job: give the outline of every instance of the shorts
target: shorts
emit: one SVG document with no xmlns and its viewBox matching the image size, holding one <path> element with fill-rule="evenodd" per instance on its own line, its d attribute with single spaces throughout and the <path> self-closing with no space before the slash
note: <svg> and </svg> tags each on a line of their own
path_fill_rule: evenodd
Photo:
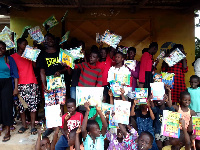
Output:
<svg viewBox="0 0 200 150">
<path fill-rule="evenodd" d="M 44 92 L 45 102 L 45 107 L 48 106 L 60 104 L 63 105 L 65 104 L 66 96 L 66 88 L 59 88 L 51 90 L 51 92 L 49 93 Z"/>
<path fill-rule="evenodd" d="M 169 137 L 159 134 L 155 134 L 155 140 L 158 141 L 164 142 L 165 141 L 169 140 Z"/>
<path fill-rule="evenodd" d="M 18 87 L 19 94 L 26 103 L 27 103 L 28 107 L 27 109 L 31 112 L 36 112 L 37 110 L 37 106 L 40 101 L 40 95 L 39 86 L 36 84 L 19 84 Z M 23 102 L 21 102 L 18 98 L 15 102 L 16 106 L 17 105 L 20 112 L 21 113 L 23 113 L 24 112 L 26 108 L 24 108 Z"/>
</svg>

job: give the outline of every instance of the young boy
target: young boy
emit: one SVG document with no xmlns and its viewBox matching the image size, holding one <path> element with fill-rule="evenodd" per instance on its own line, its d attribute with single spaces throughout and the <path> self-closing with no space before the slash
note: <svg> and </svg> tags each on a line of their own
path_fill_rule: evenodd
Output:
<svg viewBox="0 0 200 150">
<path fill-rule="evenodd" d="M 36 116 L 37 106 L 40 100 L 39 95 L 39 88 L 37 80 L 34 73 L 33 67 L 34 63 L 31 61 L 20 56 L 23 54 L 23 53 L 28 43 L 26 39 L 20 38 L 17 41 L 17 53 L 16 53 L 10 56 L 15 60 L 18 70 L 19 77 L 18 88 L 20 97 L 28 104 L 28 109 L 31 113 L 31 134 L 37 134 L 37 130 L 35 127 L 35 120 Z M 18 133 L 24 133 L 28 128 L 26 122 L 25 109 L 21 101 L 20 100 L 16 100 L 16 105 L 17 105 L 20 112 L 21 117 L 22 121 L 22 126 L 19 130 Z"/>
<path fill-rule="evenodd" d="M 69 148 L 68 141 L 68 133 L 75 128 L 79 127 L 81 124 L 82 126 L 83 116 L 80 112 L 76 112 L 76 100 L 71 98 L 72 99 L 68 99 L 66 103 L 67 109 L 68 112 L 62 116 L 62 126 L 60 127 L 63 135 L 60 138 L 57 143 L 55 147 L 56 149 L 57 150 L 65 150 L 68 146 Z"/>
<path fill-rule="evenodd" d="M 136 60 L 136 65 L 135 70 L 131 70 L 130 68 L 125 65 L 129 70 L 131 73 L 131 78 L 133 79 L 129 80 L 133 82 L 131 84 L 132 86 L 132 91 L 135 91 L 135 88 L 137 88 L 137 80 L 139 77 L 140 65 L 140 61 L 139 63 L 136 59 L 135 62 Z M 136 49 L 133 47 L 129 47 L 127 53 L 127 54 L 128 59 L 126 60 L 134 60 L 136 53 Z"/>
<path fill-rule="evenodd" d="M 194 110 L 196 112 L 197 116 L 200 116 L 200 87 L 198 87 L 199 83 L 199 77 L 196 75 L 192 75 L 190 78 L 190 85 L 192 86 L 187 89 L 190 94 L 191 98 L 190 109 Z"/>
<path fill-rule="evenodd" d="M 90 109 L 89 107 L 90 105 L 87 101 L 84 105 L 86 109 L 86 111 L 82 127 L 82 135 L 83 139 L 84 149 L 89 150 L 103 150 L 104 148 L 104 141 L 107 128 L 108 125 L 101 110 L 101 108 L 97 107 L 96 108 L 97 111 L 100 116 L 103 126 L 102 125 L 102 130 L 99 129 L 99 127 L 98 123 L 94 120 L 89 120 L 88 122 L 88 116 Z"/>
<path fill-rule="evenodd" d="M 99 52 L 95 50 L 93 50 L 90 54 L 90 56 L 89 63 L 83 62 L 84 63 L 77 64 L 75 65 L 75 69 L 81 69 L 81 72 L 78 84 L 78 86 L 85 87 L 101 87 L 102 85 L 102 74 L 101 69 L 97 67 L 96 63 L 98 62 L 99 58 Z"/>
<path fill-rule="evenodd" d="M 61 104 L 61 110 L 62 114 L 64 113 L 64 109 L 63 104 L 65 99 L 66 93 L 67 92 L 63 92 L 63 100 L 62 102 L 58 100 L 58 93 L 62 93 L 61 92 L 66 90 L 66 88 L 62 88 L 51 90 L 52 91 L 47 90 L 47 87 L 46 76 L 54 75 L 55 76 L 61 76 L 59 75 L 65 73 L 66 69 L 67 68 L 63 67 L 59 61 L 59 50 L 56 49 L 55 41 L 55 37 L 51 34 L 49 33 L 45 35 L 44 45 L 45 47 L 45 51 L 41 52 L 38 58 L 37 66 L 40 68 L 40 74 L 42 82 L 43 90 L 44 88 L 44 93 L 48 93 L 49 97 L 55 97 L 56 101 L 56 104 Z M 44 132 L 43 136 L 47 136 L 51 134 L 53 131 L 53 129 L 48 129 Z"/>
</svg>

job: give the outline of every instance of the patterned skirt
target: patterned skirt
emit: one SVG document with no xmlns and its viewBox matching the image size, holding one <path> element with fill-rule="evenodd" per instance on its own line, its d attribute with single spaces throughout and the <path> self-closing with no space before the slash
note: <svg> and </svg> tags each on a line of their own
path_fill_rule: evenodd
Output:
<svg viewBox="0 0 200 150">
<path fill-rule="evenodd" d="M 18 87 L 19 94 L 23 100 L 17 99 L 15 102 L 16 106 L 17 105 L 20 112 L 21 113 L 23 113 L 24 112 L 26 108 L 25 105 L 27 105 L 27 109 L 31 112 L 36 112 L 37 110 L 37 106 L 40 101 L 40 95 L 39 86 L 36 84 L 19 84 Z M 25 104 L 23 103 L 26 102 Z M 23 101 L 25 102 L 22 102 Z"/>
</svg>

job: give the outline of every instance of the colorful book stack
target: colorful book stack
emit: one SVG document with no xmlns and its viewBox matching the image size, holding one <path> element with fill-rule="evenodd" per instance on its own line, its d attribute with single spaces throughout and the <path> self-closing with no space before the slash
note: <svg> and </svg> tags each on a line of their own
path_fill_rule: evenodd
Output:
<svg viewBox="0 0 200 150">
<path fill-rule="evenodd" d="M 27 45 L 21 57 L 23 57 L 32 61 L 36 62 L 38 56 L 41 51 L 40 49 L 35 49 L 32 47 L 28 45 Z"/>
<path fill-rule="evenodd" d="M 155 83 L 150 83 L 151 91 L 152 97 L 153 95 L 153 100 L 163 100 L 163 97 L 165 93 L 164 83 L 162 82 L 153 82 Z"/>
<path fill-rule="evenodd" d="M 179 119 L 181 118 L 181 114 L 177 112 L 173 112 L 168 110 L 163 110 L 163 117 L 161 129 L 161 134 L 165 136 L 176 138 L 179 138 L 180 136 L 180 128 Z"/>
<path fill-rule="evenodd" d="M 162 82 L 163 82 L 168 85 L 171 86 L 172 90 L 173 88 L 174 82 L 174 78 L 175 74 L 174 73 L 162 72 L 161 71 L 162 77 Z"/>
</svg>

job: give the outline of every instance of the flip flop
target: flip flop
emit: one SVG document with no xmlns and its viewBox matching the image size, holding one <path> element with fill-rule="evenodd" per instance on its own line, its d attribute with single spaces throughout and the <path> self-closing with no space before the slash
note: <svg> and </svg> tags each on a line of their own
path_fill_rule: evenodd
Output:
<svg viewBox="0 0 200 150">
<path fill-rule="evenodd" d="M 19 135 L 20 134 L 21 134 L 25 132 L 28 128 L 22 127 L 18 130 Z"/>
<path fill-rule="evenodd" d="M 33 135 L 37 134 L 37 129 L 36 128 L 32 128 L 31 131 L 32 136 Z"/>
<path fill-rule="evenodd" d="M 10 140 L 11 135 L 7 136 L 4 136 L 2 142 L 6 142 Z"/>
<path fill-rule="evenodd" d="M 11 126 L 10 129 L 12 132 L 15 131 L 16 128 L 13 126 Z"/>
</svg>

